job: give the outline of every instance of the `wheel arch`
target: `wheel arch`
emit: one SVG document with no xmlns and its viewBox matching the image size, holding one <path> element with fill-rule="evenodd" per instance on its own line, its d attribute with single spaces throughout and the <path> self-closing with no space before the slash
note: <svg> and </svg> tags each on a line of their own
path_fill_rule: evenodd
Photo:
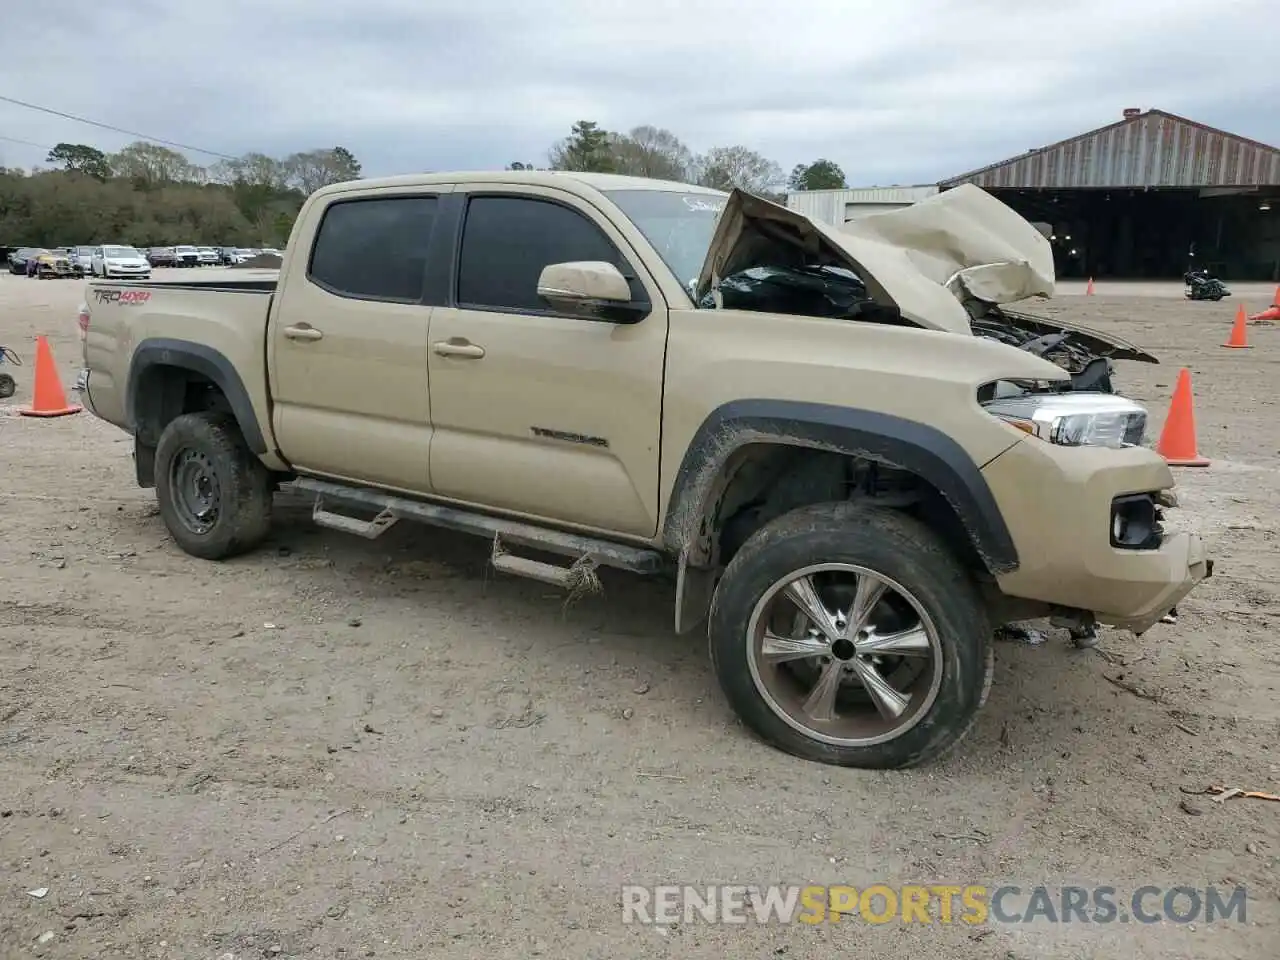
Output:
<svg viewBox="0 0 1280 960">
<path fill-rule="evenodd" d="M 957 522 L 977 561 L 993 576 L 1018 568 L 1017 548 L 978 465 L 954 439 L 933 426 L 887 414 L 832 405 L 767 399 L 746 399 L 725 404 L 711 413 L 696 432 L 685 453 L 674 484 L 663 526 L 663 544 L 680 558 L 680 579 L 690 581 L 677 590 L 677 629 L 687 629 L 700 619 L 713 588 L 702 571 L 710 568 L 718 547 L 720 502 L 732 482 L 735 460 L 748 448 L 762 446 L 864 460 L 913 475 L 937 493 Z"/>
<path fill-rule="evenodd" d="M 125 413 L 138 447 L 137 470 L 140 485 L 151 486 L 153 481 L 150 457 L 165 426 L 180 414 L 202 409 L 224 409 L 234 418 L 248 448 L 256 455 L 267 454 L 268 448 L 245 385 L 232 363 L 216 349 L 200 343 L 166 338 L 150 338 L 140 342 L 131 359 L 125 395 Z"/>
</svg>

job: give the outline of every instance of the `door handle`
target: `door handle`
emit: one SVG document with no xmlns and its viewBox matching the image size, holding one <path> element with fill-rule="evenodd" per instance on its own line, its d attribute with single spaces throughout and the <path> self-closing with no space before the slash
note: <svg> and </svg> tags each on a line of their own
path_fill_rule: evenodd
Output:
<svg viewBox="0 0 1280 960">
<path fill-rule="evenodd" d="M 452 338 L 448 340 L 435 342 L 432 346 L 435 353 L 442 356 L 479 359 L 485 355 L 485 348 L 460 338 Z"/>
<path fill-rule="evenodd" d="M 283 332 L 286 337 L 292 340 L 305 341 L 315 341 L 323 338 L 323 333 L 306 323 L 284 328 Z"/>
</svg>

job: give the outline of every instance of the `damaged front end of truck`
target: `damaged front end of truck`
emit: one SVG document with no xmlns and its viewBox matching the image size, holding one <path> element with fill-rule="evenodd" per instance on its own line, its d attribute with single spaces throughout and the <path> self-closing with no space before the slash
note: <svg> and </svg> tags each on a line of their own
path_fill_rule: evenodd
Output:
<svg viewBox="0 0 1280 960">
<path fill-rule="evenodd" d="M 1005 343 L 1053 362 L 1071 375 L 1071 390 L 1113 393 L 1113 360 L 1159 363 L 1155 356 L 1118 337 L 1009 308 L 1008 304 L 1052 296 L 1055 281 L 1052 252 L 1045 235 L 1005 204 L 976 186 L 964 185 L 901 210 L 869 216 L 837 228 L 738 189 L 730 194 L 693 293 L 698 306 L 827 317 L 910 326 L 973 335 Z"/>
</svg>

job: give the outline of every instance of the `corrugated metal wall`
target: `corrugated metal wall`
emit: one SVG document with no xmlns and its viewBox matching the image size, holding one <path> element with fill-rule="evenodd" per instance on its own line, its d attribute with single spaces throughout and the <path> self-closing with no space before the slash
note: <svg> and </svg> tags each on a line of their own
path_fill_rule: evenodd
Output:
<svg viewBox="0 0 1280 960">
<path fill-rule="evenodd" d="M 967 182 L 986 188 L 1038 189 L 1239 186 L 1280 186 L 1280 150 L 1256 143 L 1154 109 L 1137 117 L 944 182 L 944 188 Z"/>
<path fill-rule="evenodd" d="M 848 209 L 856 210 L 862 205 L 883 205 L 906 206 L 939 193 L 937 185 L 914 185 L 860 188 L 837 190 L 803 191 L 788 194 L 786 202 L 787 207 L 824 222 L 837 225 L 842 224 L 848 219 Z"/>
</svg>

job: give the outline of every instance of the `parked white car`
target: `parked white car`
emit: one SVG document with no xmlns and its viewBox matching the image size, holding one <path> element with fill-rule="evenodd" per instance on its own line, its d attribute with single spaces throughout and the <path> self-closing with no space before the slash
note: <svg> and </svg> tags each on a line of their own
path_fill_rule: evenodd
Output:
<svg viewBox="0 0 1280 960">
<path fill-rule="evenodd" d="M 113 277 L 151 279 L 151 265 L 143 254 L 131 246 L 117 245 L 105 245 L 94 249 L 91 264 L 91 271 L 94 276 L 109 279 Z"/>
<path fill-rule="evenodd" d="M 201 246 L 197 248 L 199 266 L 216 266 L 221 264 L 222 260 L 221 255 L 217 248 L 209 246 Z"/>
</svg>

